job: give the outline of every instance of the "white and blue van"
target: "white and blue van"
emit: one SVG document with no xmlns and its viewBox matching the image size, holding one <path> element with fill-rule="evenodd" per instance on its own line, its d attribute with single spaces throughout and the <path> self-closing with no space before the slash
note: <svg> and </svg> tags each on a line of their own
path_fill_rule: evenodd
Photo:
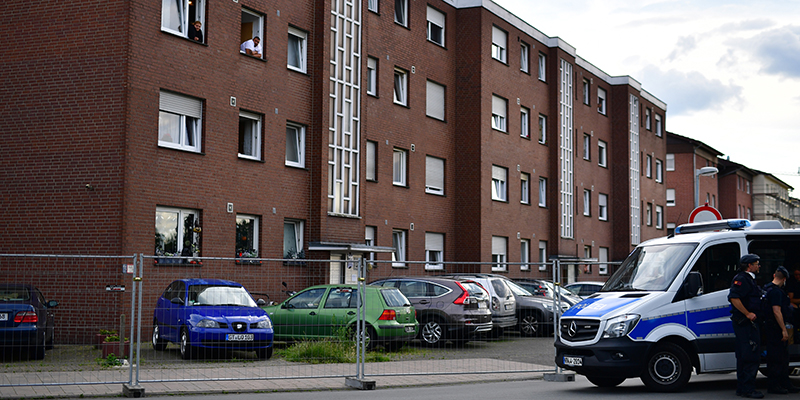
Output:
<svg viewBox="0 0 800 400">
<path fill-rule="evenodd" d="M 609 387 L 618 385 L 628 378 L 638 377 L 651 389 L 659 391 L 678 391 L 686 385 L 693 369 L 698 373 L 735 372 L 734 336 L 727 297 L 732 279 L 738 271 L 740 257 L 747 253 L 758 254 L 762 265 L 756 279 L 760 286 L 770 281 L 777 266 L 783 265 L 790 270 L 800 267 L 800 230 L 782 228 L 778 221 L 724 220 L 682 225 L 671 236 L 647 241 L 637 246 L 607 282 L 600 291 L 572 307 L 561 316 L 555 344 L 557 350 L 555 362 L 560 367 L 584 375 L 596 386 Z M 800 344 L 789 344 L 790 368 L 800 366 Z"/>
</svg>

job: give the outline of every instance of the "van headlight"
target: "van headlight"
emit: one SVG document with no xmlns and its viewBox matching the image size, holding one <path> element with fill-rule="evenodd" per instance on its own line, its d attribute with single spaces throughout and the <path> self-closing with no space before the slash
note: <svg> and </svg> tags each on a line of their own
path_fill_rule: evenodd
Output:
<svg viewBox="0 0 800 400">
<path fill-rule="evenodd" d="M 606 327 L 603 333 L 603 338 L 615 338 L 627 335 L 635 326 L 640 319 L 640 315 L 634 314 L 627 314 L 607 320 Z"/>
<path fill-rule="evenodd" d="M 257 328 L 260 329 L 267 329 L 272 328 L 272 325 L 270 319 L 264 319 L 266 320 L 259 321 L 257 324 Z"/>
</svg>

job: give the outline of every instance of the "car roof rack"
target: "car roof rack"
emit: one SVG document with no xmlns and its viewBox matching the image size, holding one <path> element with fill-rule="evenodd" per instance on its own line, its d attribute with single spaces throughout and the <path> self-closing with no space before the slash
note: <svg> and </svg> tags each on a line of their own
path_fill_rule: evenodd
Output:
<svg viewBox="0 0 800 400">
<path fill-rule="evenodd" d="M 761 229 L 783 229 L 779 221 L 756 221 L 753 223 L 746 219 L 726 219 L 726 220 L 692 223 L 684 224 L 675 228 L 675 235 L 684 234 L 725 230 Z M 777 226 L 774 224 L 770 224 L 770 222 L 777 222 Z"/>
</svg>

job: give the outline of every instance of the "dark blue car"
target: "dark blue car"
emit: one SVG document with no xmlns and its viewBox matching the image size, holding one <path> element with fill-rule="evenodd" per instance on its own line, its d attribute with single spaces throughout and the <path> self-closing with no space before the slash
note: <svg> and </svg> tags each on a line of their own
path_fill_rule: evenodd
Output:
<svg viewBox="0 0 800 400">
<path fill-rule="evenodd" d="M 155 350 L 164 350 L 169 342 L 178 343 L 180 347 L 180 353 L 183 359 L 190 359 L 196 349 L 212 349 L 254 351 L 261 360 L 271 358 L 273 351 L 273 333 L 272 324 L 266 312 L 258 307 L 265 304 L 264 300 L 255 301 L 243 286 L 233 281 L 210 279 L 183 279 L 172 282 L 158 300 L 154 313 L 152 344 Z"/>
<path fill-rule="evenodd" d="M 9 349 L 27 350 L 33 359 L 42 359 L 45 355 L 45 349 L 53 348 L 54 320 L 51 310 L 59 304 L 53 300 L 47 302 L 41 292 L 36 287 L 26 284 L 0 283 L 0 345 L 4 353 Z"/>
</svg>

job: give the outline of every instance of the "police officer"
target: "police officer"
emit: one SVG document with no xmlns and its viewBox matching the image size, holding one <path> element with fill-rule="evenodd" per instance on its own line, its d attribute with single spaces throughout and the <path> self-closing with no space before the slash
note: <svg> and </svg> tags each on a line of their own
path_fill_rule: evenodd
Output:
<svg viewBox="0 0 800 400">
<path fill-rule="evenodd" d="M 733 279 L 728 297 L 731 307 L 731 317 L 735 338 L 736 347 L 735 351 L 737 366 L 737 395 L 748 398 L 764 398 L 763 394 L 755 389 L 755 381 L 760 361 L 760 334 L 758 325 L 761 321 L 757 314 L 760 310 L 762 291 L 754 279 L 760 268 L 760 257 L 751 253 L 741 257 L 740 262 L 741 271 Z"/>
<path fill-rule="evenodd" d="M 764 286 L 765 295 L 769 309 L 765 313 L 764 320 L 765 336 L 767 352 L 768 392 L 777 394 L 798 393 L 800 389 L 791 384 L 788 374 L 788 350 L 787 346 L 789 335 L 786 325 L 791 319 L 790 299 L 787 294 L 782 288 L 786 283 L 789 273 L 785 267 L 779 265 L 773 275 L 773 280 Z"/>
</svg>

